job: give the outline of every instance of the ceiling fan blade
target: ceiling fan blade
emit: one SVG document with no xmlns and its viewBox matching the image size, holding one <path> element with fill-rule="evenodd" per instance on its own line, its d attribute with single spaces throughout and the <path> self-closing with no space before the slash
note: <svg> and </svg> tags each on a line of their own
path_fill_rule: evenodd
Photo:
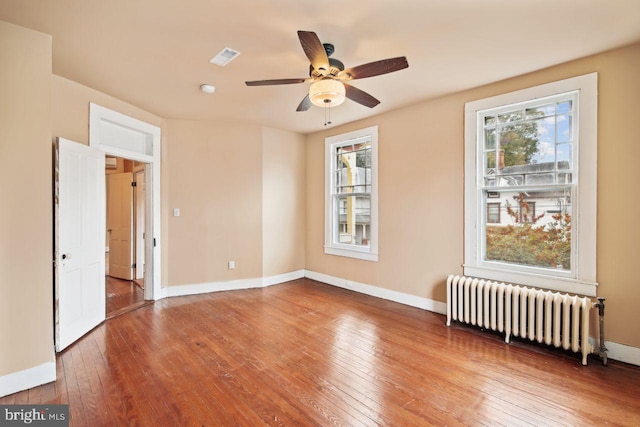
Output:
<svg viewBox="0 0 640 427">
<path fill-rule="evenodd" d="M 326 75 L 330 67 L 328 58 L 324 47 L 315 32 L 303 31 L 298 31 L 298 34 L 301 45 L 313 68 L 321 74 Z"/>
<path fill-rule="evenodd" d="M 299 112 L 306 111 L 312 106 L 309 95 L 307 94 L 306 96 L 301 102 L 298 106 L 296 110 L 297 111 Z"/>
<path fill-rule="evenodd" d="M 276 79 L 270 80 L 248 81 L 245 82 L 247 86 L 256 86 L 277 85 L 292 84 L 303 83 L 307 81 L 307 78 L 297 78 L 293 79 Z"/>
<path fill-rule="evenodd" d="M 348 80 L 364 78 L 385 74 L 408 68 L 408 63 L 406 57 L 396 57 L 372 62 L 353 67 L 342 71 L 338 74 L 338 78 L 343 78 Z"/>
<path fill-rule="evenodd" d="M 343 83 L 345 87 L 346 91 L 346 97 L 350 99 L 367 107 L 372 108 L 379 104 L 380 101 L 369 94 L 355 87 Z"/>
</svg>

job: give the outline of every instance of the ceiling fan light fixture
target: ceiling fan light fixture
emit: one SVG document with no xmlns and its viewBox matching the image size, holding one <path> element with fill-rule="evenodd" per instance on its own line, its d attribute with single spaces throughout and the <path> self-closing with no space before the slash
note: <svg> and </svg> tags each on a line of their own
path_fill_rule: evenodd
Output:
<svg viewBox="0 0 640 427">
<path fill-rule="evenodd" d="M 313 83 L 309 89 L 309 99 L 314 105 L 322 107 L 334 107 L 343 103 L 346 98 L 346 90 L 344 85 L 340 81 L 331 79 L 323 79 Z"/>
</svg>

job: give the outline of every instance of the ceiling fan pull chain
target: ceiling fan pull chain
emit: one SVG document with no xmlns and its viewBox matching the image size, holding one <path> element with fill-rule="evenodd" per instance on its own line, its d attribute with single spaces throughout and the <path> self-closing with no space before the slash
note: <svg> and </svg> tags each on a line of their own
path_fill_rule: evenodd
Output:
<svg viewBox="0 0 640 427">
<path fill-rule="evenodd" d="M 332 124 L 330 116 L 330 107 L 331 109 L 330 103 L 325 101 L 325 121 L 324 126 L 326 126 Z"/>
</svg>

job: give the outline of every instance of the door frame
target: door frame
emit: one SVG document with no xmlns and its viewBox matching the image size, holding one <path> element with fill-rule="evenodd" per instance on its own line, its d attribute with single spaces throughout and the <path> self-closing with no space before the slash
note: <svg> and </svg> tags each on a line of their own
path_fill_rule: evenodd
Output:
<svg viewBox="0 0 640 427">
<path fill-rule="evenodd" d="M 90 102 L 89 145 L 97 147 L 106 154 L 145 163 L 145 235 L 150 237 L 145 240 L 145 285 L 144 298 L 150 300 L 157 300 L 162 298 L 161 285 L 161 202 L 160 198 L 161 136 L 160 128 Z"/>
<path fill-rule="evenodd" d="M 134 168 L 133 179 L 136 184 L 134 191 L 133 204 L 133 208 L 134 216 L 133 220 L 134 224 L 134 245 L 133 249 L 136 266 L 134 274 L 134 280 L 144 278 L 145 249 L 143 245 L 144 240 L 146 214 L 143 207 L 147 204 L 144 196 L 145 192 L 145 170 L 147 165 L 146 164 L 142 167 L 138 167 Z M 140 227 L 141 220 L 144 226 Z M 141 204 L 143 209 L 139 209 Z M 143 259 L 142 263 L 140 263 L 140 259 Z M 142 210 L 142 215 L 139 214 Z"/>
</svg>

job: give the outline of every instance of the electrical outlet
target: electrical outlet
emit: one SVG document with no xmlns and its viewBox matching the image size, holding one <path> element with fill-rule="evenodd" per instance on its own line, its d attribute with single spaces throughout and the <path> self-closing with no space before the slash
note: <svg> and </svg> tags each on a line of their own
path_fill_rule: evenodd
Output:
<svg viewBox="0 0 640 427">
<path fill-rule="evenodd" d="M 229 261 L 228 264 L 228 269 L 231 270 L 235 269 L 235 261 Z"/>
<path fill-rule="evenodd" d="M 180 208 L 174 208 L 173 211 L 173 216 L 175 217 L 179 217 L 180 215 Z"/>
</svg>

